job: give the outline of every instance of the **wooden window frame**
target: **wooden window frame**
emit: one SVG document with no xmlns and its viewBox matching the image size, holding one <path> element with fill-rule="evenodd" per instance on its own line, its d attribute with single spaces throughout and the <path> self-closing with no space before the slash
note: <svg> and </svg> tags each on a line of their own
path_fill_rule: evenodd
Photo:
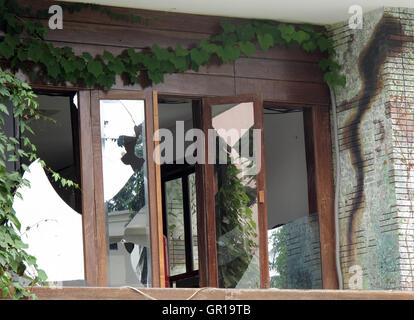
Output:
<svg viewBox="0 0 414 320">
<path fill-rule="evenodd" d="M 163 219 L 164 223 L 163 227 L 164 235 L 168 237 L 168 219 L 167 204 L 166 189 L 165 185 L 167 182 L 179 179 L 181 180 L 181 184 L 183 200 L 183 211 L 184 233 L 185 255 L 186 272 L 181 274 L 173 275 L 175 276 L 170 275 L 170 282 L 186 278 L 198 274 L 198 269 L 194 271 L 194 263 L 193 240 L 191 209 L 191 202 L 189 194 L 190 190 L 189 179 L 190 174 L 195 174 L 196 170 L 194 165 L 182 165 L 182 169 L 169 173 L 162 177 L 161 184 L 162 182 L 163 212 Z"/>
<path fill-rule="evenodd" d="M 107 260 L 106 217 L 104 206 L 101 135 L 100 116 L 100 100 L 144 100 L 145 108 L 145 125 L 147 165 L 149 219 L 150 231 L 150 240 L 152 287 L 164 287 L 165 283 L 164 264 L 164 249 L 162 232 L 161 201 L 160 184 L 155 182 L 160 178 L 159 166 L 153 159 L 153 153 L 155 146 L 153 142 L 154 133 L 158 127 L 158 120 L 156 116 L 158 112 L 157 101 L 157 95 L 151 91 L 136 91 L 112 90 L 105 92 L 98 90 L 80 90 L 79 93 L 81 170 L 83 227 L 85 262 L 85 274 L 86 282 L 91 286 L 104 287 L 108 285 L 107 276 Z"/>
<path fill-rule="evenodd" d="M 97 98 L 101 97 L 116 99 L 145 99 L 145 114 L 147 120 L 150 116 L 154 121 L 146 125 L 146 133 L 151 135 L 158 126 L 158 96 L 156 91 L 112 90 L 106 93 L 96 90 L 77 88 L 31 84 L 33 90 L 60 91 L 74 91 L 78 92 L 79 124 L 79 143 L 81 178 L 82 210 L 82 221 L 84 249 L 85 279 L 89 286 L 107 286 L 106 253 L 106 233 L 97 232 L 105 228 L 104 219 L 98 213 L 102 209 L 95 198 L 97 193 L 96 184 L 103 190 L 102 179 L 98 172 L 101 168 L 101 145 L 97 141 L 96 132 L 100 134 L 99 130 L 100 123 L 96 121 L 97 103 Z M 319 222 L 323 289 L 339 289 L 336 272 L 335 249 L 334 200 L 333 166 L 332 159 L 331 130 L 329 123 L 329 107 L 317 105 L 300 105 L 282 104 L 288 108 L 301 107 L 304 111 L 304 117 L 306 148 L 308 175 L 309 195 L 313 202 L 309 207 L 318 212 Z M 157 237 L 152 236 L 151 261 L 153 282 L 152 287 L 164 287 L 165 282 L 164 265 L 164 249 L 162 233 L 162 210 L 161 185 L 152 183 L 149 186 L 149 203 L 158 214 L 150 221 Z M 204 269 L 209 262 L 206 230 L 205 211 L 205 199 L 197 200 L 198 220 L 198 227 L 199 239 L 200 279 L 200 286 L 207 286 L 210 282 Z M 201 127 L 204 119 L 200 101 L 204 98 L 196 95 L 192 96 L 165 92 L 162 96 L 187 96 L 193 99 L 193 118 L 195 122 L 195 127 Z M 205 184 L 204 172 L 201 166 L 196 166 L 197 194 L 203 196 L 199 191 Z M 161 180 L 160 167 L 155 165 L 147 173 L 152 176 L 152 181 Z M 152 149 L 158 145 L 147 143 L 147 148 Z"/>
<path fill-rule="evenodd" d="M 268 245 L 267 231 L 268 229 L 267 206 L 266 185 L 265 151 L 264 144 L 264 134 L 263 130 L 264 124 L 264 110 L 263 99 L 260 94 L 245 94 L 223 97 L 213 97 L 203 98 L 202 115 L 203 129 L 206 133 L 208 129 L 212 129 L 211 117 L 212 113 L 212 106 L 221 104 L 250 102 L 254 104 L 253 113 L 254 111 L 254 129 L 261 129 L 261 170 L 257 177 L 256 185 L 257 191 L 258 221 L 259 247 L 259 256 L 260 284 L 260 288 L 270 288 Z M 207 238 L 208 260 L 208 276 L 207 285 L 214 287 L 218 287 L 218 281 L 216 237 L 216 221 L 214 205 L 215 205 L 214 198 L 213 181 L 208 181 L 213 178 L 214 172 L 214 165 L 208 163 L 208 149 L 206 146 L 204 172 L 204 176 L 207 181 L 205 191 L 207 200 L 205 206 L 205 210 L 207 218 Z M 208 146 L 207 139 L 204 145 Z"/>
</svg>

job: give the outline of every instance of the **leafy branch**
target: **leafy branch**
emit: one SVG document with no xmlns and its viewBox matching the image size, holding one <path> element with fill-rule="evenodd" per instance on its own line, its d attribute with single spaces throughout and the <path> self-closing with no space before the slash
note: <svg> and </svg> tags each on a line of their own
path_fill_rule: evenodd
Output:
<svg viewBox="0 0 414 320">
<path fill-rule="evenodd" d="M 4 72 L 0 67 L 0 127 L 5 125 L 5 117 L 12 117 L 17 120 L 19 136 L 18 138 L 6 135 L 4 130 L 0 130 L 0 292 L 3 297 L 9 297 L 17 299 L 25 297 L 35 298 L 19 281 L 19 277 L 27 280 L 29 287 L 44 283 L 47 277 L 44 271 L 38 268 L 35 257 L 28 254 L 25 250 L 28 246 L 21 240 L 21 225 L 13 208 L 14 198 L 18 197 L 22 199 L 22 195 L 18 191 L 20 187 L 25 186 L 30 187 L 30 182 L 22 176 L 29 168 L 22 160 L 27 159 L 31 162 L 38 159 L 36 146 L 30 141 L 29 135 L 34 134 L 29 122 L 33 119 L 40 119 L 36 97 L 29 85 L 23 82 L 10 72 Z M 39 161 L 42 167 L 52 173 L 53 178 L 61 183 L 63 187 L 79 187 L 72 181 L 64 178 L 47 166 L 41 158 Z M 7 168 L 7 164 L 16 164 L 14 169 Z M 7 100 L 13 105 L 11 109 L 6 106 Z M 34 270 L 35 275 L 29 275 L 28 269 Z M 17 166 L 21 165 L 21 171 Z"/>
</svg>

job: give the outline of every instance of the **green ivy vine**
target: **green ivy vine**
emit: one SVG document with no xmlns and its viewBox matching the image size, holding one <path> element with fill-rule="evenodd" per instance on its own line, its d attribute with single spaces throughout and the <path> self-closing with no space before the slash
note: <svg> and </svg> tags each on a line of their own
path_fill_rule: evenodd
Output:
<svg viewBox="0 0 414 320">
<path fill-rule="evenodd" d="M 7 136 L 3 130 L 0 131 L 0 292 L 2 297 L 10 297 L 16 299 L 24 297 L 35 297 L 21 284 L 20 279 L 26 279 L 27 286 L 33 286 L 46 280 L 46 273 L 38 268 L 35 258 L 26 252 L 27 245 L 23 243 L 20 233 L 21 226 L 13 207 L 15 197 L 23 197 L 18 191 L 20 186 L 30 186 L 29 180 L 24 179 L 20 170 L 6 170 L 6 163 L 20 163 L 21 159 L 26 158 L 32 161 L 36 159 L 36 148 L 31 142 L 28 134 L 34 133 L 29 126 L 30 119 L 36 119 L 40 117 L 37 111 L 38 106 L 35 95 L 27 84 L 22 82 L 14 75 L 0 69 L 0 126 L 5 125 L 5 116 L 12 116 L 18 120 L 20 140 Z M 6 105 L 7 101 L 11 102 L 13 107 L 11 112 Z M 25 271 L 30 268 L 35 271 L 31 276 Z M 20 165 L 25 172 L 28 168 L 25 164 Z"/>
<path fill-rule="evenodd" d="M 107 51 L 100 55 L 93 56 L 86 51 L 77 56 L 70 47 L 56 47 L 44 40 L 48 29 L 39 22 L 23 19 L 32 13 L 30 8 L 20 8 L 15 0 L 0 0 L 0 28 L 6 32 L 0 43 L 0 55 L 3 59 L 4 66 L 15 70 L 21 69 L 30 77 L 31 81 L 41 81 L 56 84 L 63 84 L 68 81 L 74 84 L 109 89 L 114 85 L 116 76 L 120 75 L 127 85 L 138 83 L 144 88 L 164 81 L 164 75 L 191 70 L 198 71 L 201 66 L 211 64 L 214 56 L 221 63 L 233 62 L 242 56 L 251 57 L 257 50 L 257 44 L 264 52 L 275 46 L 298 46 L 308 53 L 319 50 L 327 56 L 320 61 L 320 67 L 324 74 L 324 79 L 330 86 L 345 85 L 345 77 L 339 74 L 340 65 L 333 60 L 335 52 L 332 41 L 326 32 L 316 30 L 310 25 L 296 26 L 269 21 L 255 21 L 246 24 L 234 25 L 225 21 L 221 22 L 222 32 L 200 42 L 198 46 L 187 49 L 178 44 L 173 48 L 161 48 L 155 44 L 150 48 L 139 51 L 130 48 L 116 56 Z M 100 10 L 113 18 L 142 23 L 142 18 L 112 13 L 109 9 L 90 5 L 95 10 Z M 77 12 L 86 6 L 84 4 L 63 8 L 70 12 Z M 45 17 L 45 12 L 37 12 L 36 16 Z"/>
</svg>

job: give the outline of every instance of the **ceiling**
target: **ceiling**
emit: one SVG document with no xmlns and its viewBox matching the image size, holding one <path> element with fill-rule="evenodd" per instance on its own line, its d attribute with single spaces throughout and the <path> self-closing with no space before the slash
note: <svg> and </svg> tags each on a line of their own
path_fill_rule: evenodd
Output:
<svg viewBox="0 0 414 320">
<path fill-rule="evenodd" d="M 321 24 L 330 24 L 348 20 L 351 15 L 348 11 L 351 5 L 359 4 L 365 13 L 385 6 L 414 8 L 414 0 L 342 0 L 338 1 L 330 0 L 236 0 L 211 0 L 207 1 L 203 0 L 96 0 L 64 0 L 72 2 L 84 2 L 123 7 L 196 14 L 224 16 L 231 17 L 252 18 L 269 19 L 290 22 Z"/>
</svg>

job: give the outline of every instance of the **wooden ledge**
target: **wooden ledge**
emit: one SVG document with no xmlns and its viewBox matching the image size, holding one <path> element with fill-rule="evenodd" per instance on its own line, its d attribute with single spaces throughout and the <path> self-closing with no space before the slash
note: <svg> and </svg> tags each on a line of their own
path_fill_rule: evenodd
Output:
<svg viewBox="0 0 414 320">
<path fill-rule="evenodd" d="M 62 288 L 42 287 L 32 288 L 32 292 L 36 294 L 40 300 L 149 300 L 152 298 L 158 300 L 185 300 L 191 297 L 192 300 L 414 300 L 414 292 L 404 291 L 383 291 L 319 290 L 290 290 L 268 289 L 257 290 L 239 289 L 217 289 L 213 288 L 193 289 L 143 289 L 139 288 L 137 292 L 133 288 L 83 287 L 66 287 Z"/>
</svg>

